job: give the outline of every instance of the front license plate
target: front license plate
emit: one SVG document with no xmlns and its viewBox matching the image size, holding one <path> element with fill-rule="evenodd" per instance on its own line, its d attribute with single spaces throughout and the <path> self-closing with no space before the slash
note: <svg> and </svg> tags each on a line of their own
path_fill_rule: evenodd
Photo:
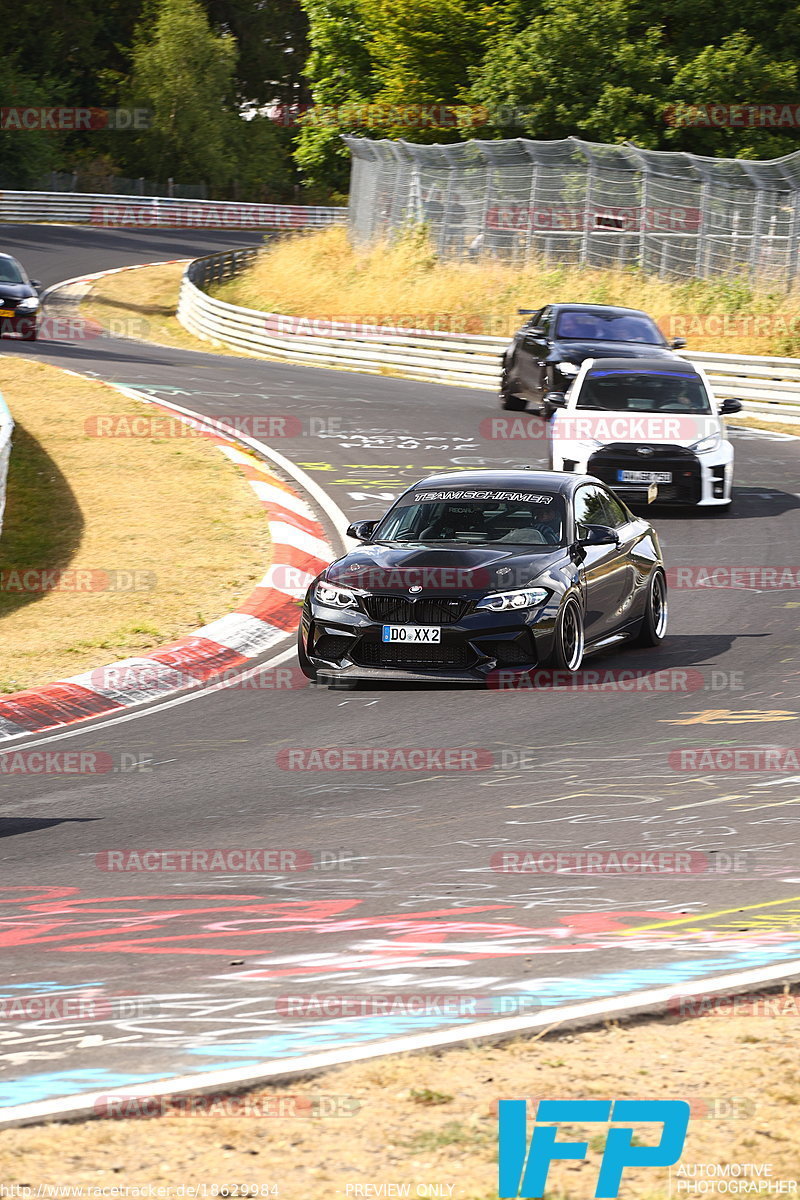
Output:
<svg viewBox="0 0 800 1200">
<path fill-rule="evenodd" d="M 672 483 L 672 472 L 666 471 L 626 470 L 620 469 L 617 473 L 618 482 L 641 483 Z"/>
<path fill-rule="evenodd" d="M 401 625 L 383 625 L 382 630 L 382 642 L 419 644 L 417 643 L 439 643 L 441 639 L 441 631 L 440 627 Z"/>
<path fill-rule="evenodd" d="M 11 309 L 4 309 L 0 308 L 0 318 L 9 318 L 15 316 L 15 310 Z"/>
</svg>

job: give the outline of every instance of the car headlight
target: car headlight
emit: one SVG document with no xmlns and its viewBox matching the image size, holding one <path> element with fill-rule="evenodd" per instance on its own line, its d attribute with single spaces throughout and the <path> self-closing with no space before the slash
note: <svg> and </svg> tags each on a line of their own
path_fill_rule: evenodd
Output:
<svg viewBox="0 0 800 1200">
<path fill-rule="evenodd" d="M 487 595 L 477 602 L 476 609 L 493 611 L 497 612 L 537 607 L 545 602 L 549 593 L 545 588 L 529 588 L 527 589 L 517 589 L 512 591 Z"/>
<path fill-rule="evenodd" d="M 580 370 L 579 366 L 575 364 L 567 362 L 561 362 L 557 364 L 557 369 L 563 376 L 573 378 L 577 376 Z"/>
<path fill-rule="evenodd" d="M 715 450 L 721 445 L 722 439 L 720 433 L 716 432 L 705 437 L 690 445 L 689 448 L 698 453 L 706 453 Z"/>
<path fill-rule="evenodd" d="M 321 603 L 343 609 L 359 607 L 356 594 L 352 591 L 325 581 L 320 581 L 315 588 L 314 598 Z"/>
<path fill-rule="evenodd" d="M 40 303 L 39 299 L 35 297 L 30 297 L 22 300 L 16 305 L 16 313 L 32 313 L 38 310 Z"/>
</svg>

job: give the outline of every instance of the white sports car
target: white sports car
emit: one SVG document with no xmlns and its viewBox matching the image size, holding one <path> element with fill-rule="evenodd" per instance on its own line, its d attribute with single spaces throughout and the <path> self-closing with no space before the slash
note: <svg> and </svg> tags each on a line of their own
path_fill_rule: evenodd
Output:
<svg viewBox="0 0 800 1200">
<path fill-rule="evenodd" d="M 682 359 L 586 359 L 567 394 L 552 392 L 545 398 L 555 412 L 549 432 L 551 466 L 555 470 L 593 475 L 626 499 L 679 505 L 727 507 L 731 503 L 734 451 L 727 438 L 723 415 L 741 411 L 741 401 L 730 398 L 717 403 L 703 370 Z"/>
</svg>

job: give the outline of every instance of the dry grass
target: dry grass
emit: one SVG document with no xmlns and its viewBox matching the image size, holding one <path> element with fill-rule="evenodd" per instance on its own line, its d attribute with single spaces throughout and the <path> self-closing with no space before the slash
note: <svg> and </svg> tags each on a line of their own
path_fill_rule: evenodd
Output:
<svg viewBox="0 0 800 1200">
<path fill-rule="evenodd" d="M 87 1185 L 277 1184 L 280 1200 L 321 1200 L 355 1194 L 351 1185 L 410 1184 L 410 1196 L 423 1195 L 418 1185 L 451 1184 L 453 1200 L 490 1200 L 497 1196 L 495 1103 L 498 1098 L 673 1098 L 696 1102 L 681 1163 L 770 1163 L 773 1178 L 800 1178 L 800 1141 L 797 1136 L 800 1054 L 795 1017 L 740 1016 L 682 1020 L 672 1017 L 538 1040 L 521 1039 L 500 1047 L 454 1049 L 441 1055 L 394 1057 L 332 1071 L 316 1079 L 277 1090 L 260 1090 L 247 1097 L 252 1105 L 283 1096 L 337 1096 L 360 1102 L 353 1115 L 326 1119 L 211 1116 L 120 1121 L 110 1120 L 9 1131 L 0 1134 L 0 1179 L 7 1183 Z M 581 1133 L 591 1145 L 587 1164 L 553 1164 L 549 1180 L 548 1200 L 580 1200 L 593 1195 L 604 1127 L 564 1129 L 562 1139 Z M 621 1194 L 626 1200 L 662 1200 L 669 1195 L 666 1168 L 625 1172 Z M 733 1119 L 716 1119 L 714 1105 Z"/>
<path fill-rule="evenodd" d="M 145 267 L 110 275 L 95 281 L 81 305 L 81 314 L 97 322 L 114 335 L 159 343 L 184 349 L 230 354 L 234 352 L 197 338 L 184 329 L 175 316 L 181 279 L 186 266 L 182 262 L 163 266 Z"/>
<path fill-rule="evenodd" d="M 571 301 L 620 304 L 647 310 L 658 320 L 667 336 L 687 336 L 689 348 L 758 354 L 792 355 L 800 353 L 800 294 L 754 290 L 742 280 L 664 282 L 634 270 L 583 269 L 535 262 L 515 267 L 499 261 L 452 263 L 438 261 L 424 240 L 416 236 L 362 250 L 352 248 L 345 228 L 336 227 L 319 232 L 299 235 L 274 242 L 250 272 L 216 289 L 214 294 L 233 303 L 291 315 L 335 318 L 504 336 L 519 328 L 518 307 L 534 308 L 548 302 Z M 753 317 L 770 318 L 754 326 Z"/>
<path fill-rule="evenodd" d="M 267 525 L 260 505 L 238 469 L 202 438 L 88 437 L 83 423 L 97 414 L 159 415 L 101 384 L 75 378 L 43 364 L 5 356 L 0 359 L 0 387 L 17 423 L 11 459 L 6 515 L 0 547 L 0 566 L 5 582 L 0 594 L 0 692 L 11 692 L 79 672 L 163 644 L 235 607 L 265 571 L 269 553 Z M 151 572 L 156 586 L 149 590 L 20 591 L 19 577 L 7 576 L 8 571 L 58 568 Z"/>
</svg>

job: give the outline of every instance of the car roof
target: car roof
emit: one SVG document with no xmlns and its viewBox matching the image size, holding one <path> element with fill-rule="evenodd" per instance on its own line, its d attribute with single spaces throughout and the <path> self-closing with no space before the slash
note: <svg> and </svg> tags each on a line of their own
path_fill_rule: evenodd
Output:
<svg viewBox="0 0 800 1200">
<path fill-rule="evenodd" d="M 673 358 L 665 356 L 642 356 L 619 358 L 601 358 L 590 360 L 587 373 L 588 375 L 610 371 L 624 371 L 629 374 L 634 373 L 647 373 L 656 372 L 662 374 L 700 375 L 693 363 L 677 356 Z"/>
<path fill-rule="evenodd" d="M 479 470 L 443 473 L 427 477 L 412 485 L 407 491 L 432 488 L 450 489 L 463 488 L 480 488 L 486 490 L 546 491 L 554 494 L 570 492 L 577 476 L 557 472 L 522 469 L 505 471 Z"/>
<path fill-rule="evenodd" d="M 577 302 L 559 302 L 549 306 L 554 310 L 559 311 L 566 309 L 602 315 L 629 315 L 644 316 L 653 321 L 645 311 L 620 306 L 597 304 L 589 304 Z"/>
</svg>

